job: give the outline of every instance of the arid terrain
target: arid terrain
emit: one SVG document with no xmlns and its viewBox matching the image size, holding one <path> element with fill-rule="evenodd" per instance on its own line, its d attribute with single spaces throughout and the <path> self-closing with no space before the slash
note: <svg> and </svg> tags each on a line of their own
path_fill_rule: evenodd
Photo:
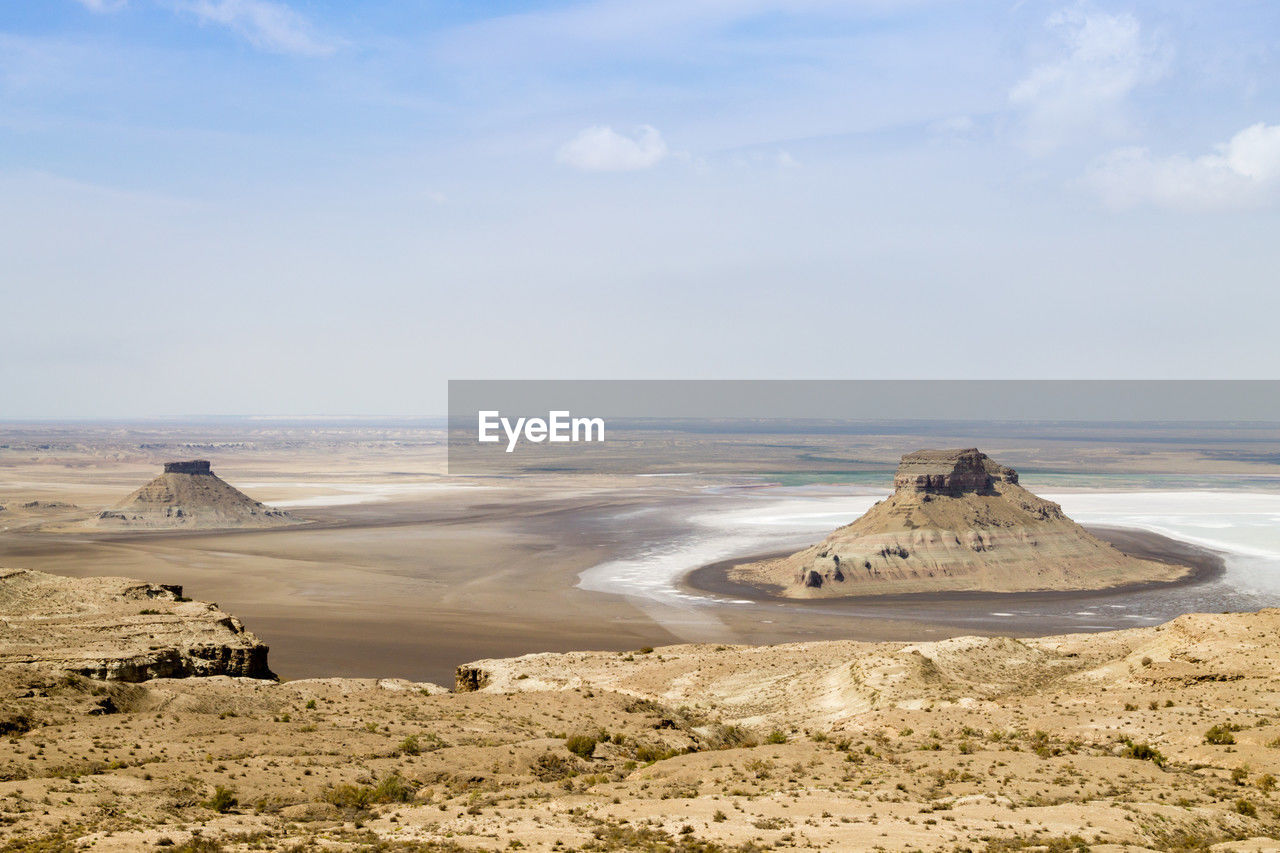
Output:
<svg viewBox="0 0 1280 853">
<path fill-rule="evenodd" d="M 772 849 L 895 850 L 1274 850 L 1280 827 L 1275 771 L 1280 768 L 1280 610 L 1248 614 L 1188 615 L 1156 628 L 1024 640 L 966 637 L 919 643 L 816 642 L 766 647 L 690 645 L 475 661 L 458 669 L 455 693 L 433 684 L 373 679 L 309 679 L 287 682 L 221 676 L 141 681 L 90 679 L 46 659 L 0 666 L 0 850 L 33 850 L 569 850 L 740 851 Z M 142 604 L 136 584 L 79 582 L 82 608 L 120 615 L 120 601 Z M 26 605 L 10 595 L 0 616 L 19 619 Z M 170 603 L 168 619 L 191 618 Z"/>
<path fill-rule="evenodd" d="M 24 426 L 7 429 L 0 447 L 0 557 L 9 591 L 0 601 L 0 850 L 596 850 L 741 851 L 765 849 L 1002 850 L 1275 850 L 1278 828 L 1280 611 L 1182 616 L 1165 625 L 1099 632 L 1142 616 L 1100 593 L 893 600 L 846 608 L 842 602 L 746 600 L 736 590 L 693 605 L 677 585 L 663 598 L 581 589 L 579 573 L 700 532 L 700 512 L 749 512 L 766 486 L 784 498 L 847 483 L 886 496 L 901 455 L 921 446 L 966 446 L 966 435 L 762 435 L 642 436 L 633 448 L 660 476 L 571 471 L 513 476 L 448 476 L 441 431 L 417 425 Z M 1131 438 L 1011 434 L 983 447 L 1024 477 L 1065 487 L 1103 475 L 1122 488 L 1273 483 L 1275 447 L 1252 433 L 1203 445 L 1173 435 L 1150 441 Z M 226 484 L 299 523 L 251 529 L 91 530 L 83 522 L 123 502 L 168 461 L 210 459 Z M 1129 555 L 1193 563 L 1207 552 L 1139 531 L 1090 529 Z M 1205 610 L 1194 583 L 1166 600 L 1159 612 Z M 1087 635 L 1051 626 L 1087 624 Z"/>
</svg>

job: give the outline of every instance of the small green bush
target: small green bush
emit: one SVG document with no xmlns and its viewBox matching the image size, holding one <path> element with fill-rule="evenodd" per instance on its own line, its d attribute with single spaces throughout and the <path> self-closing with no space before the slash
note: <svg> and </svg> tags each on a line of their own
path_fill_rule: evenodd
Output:
<svg viewBox="0 0 1280 853">
<path fill-rule="evenodd" d="M 573 735 L 565 739 L 565 745 L 568 751 L 585 759 L 590 759 L 593 755 L 598 741 L 593 737 L 586 735 Z"/>
<path fill-rule="evenodd" d="M 577 775 L 578 768 L 574 759 L 560 753 L 546 752 L 534 759 L 530 768 L 533 776 L 540 781 L 557 781 Z"/>
<path fill-rule="evenodd" d="M 1123 757 L 1141 760 L 1150 760 L 1159 767 L 1163 767 L 1166 761 L 1165 756 L 1156 748 L 1146 743 L 1136 743 L 1131 740 L 1127 740 Z"/>
<path fill-rule="evenodd" d="M 780 730 L 776 729 L 771 731 L 766 738 L 766 743 L 771 744 L 785 744 L 787 741 L 787 735 Z"/>
<path fill-rule="evenodd" d="M 393 773 L 383 778 L 374 788 L 372 796 L 374 803 L 408 802 L 412 798 L 416 789 L 407 781 L 397 773 Z"/>
<path fill-rule="evenodd" d="M 639 762 L 650 763 L 665 760 L 672 757 L 678 753 L 674 750 L 670 749 L 660 745 L 637 744 L 635 748 L 635 757 Z"/>
<path fill-rule="evenodd" d="M 221 814 L 227 813 L 233 810 L 238 804 L 237 798 L 233 789 L 221 785 L 217 785 L 211 798 L 203 803 L 204 806 Z"/>
<path fill-rule="evenodd" d="M 397 773 L 391 773 L 373 786 L 345 784 L 336 785 L 325 791 L 324 800 L 340 808 L 363 810 L 374 804 L 400 802 L 407 802 L 412 799 L 415 789 L 411 784 Z"/>
<path fill-rule="evenodd" d="M 1239 727 L 1233 724 L 1218 724 L 1207 730 L 1204 737 L 1206 743 L 1214 745 L 1229 745 L 1235 743 L 1234 731 L 1238 731 Z"/>
</svg>

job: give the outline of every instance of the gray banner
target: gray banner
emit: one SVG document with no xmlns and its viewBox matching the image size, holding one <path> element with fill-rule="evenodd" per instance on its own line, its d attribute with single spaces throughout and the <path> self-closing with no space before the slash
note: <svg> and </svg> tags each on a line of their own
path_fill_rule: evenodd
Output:
<svg viewBox="0 0 1280 853">
<path fill-rule="evenodd" d="M 715 436 L 769 435 L 912 434 L 964 441 L 1005 437 L 1063 436 L 1091 424 L 1091 432 L 1159 442 L 1176 435 L 1179 442 L 1219 441 L 1215 436 L 1232 424 L 1273 434 L 1280 421 L 1280 381 L 894 380 L 453 380 L 449 381 L 449 471 L 455 475 L 551 472 L 643 473 L 717 464 Z M 751 470 L 756 463 L 742 458 L 722 470 Z"/>
</svg>

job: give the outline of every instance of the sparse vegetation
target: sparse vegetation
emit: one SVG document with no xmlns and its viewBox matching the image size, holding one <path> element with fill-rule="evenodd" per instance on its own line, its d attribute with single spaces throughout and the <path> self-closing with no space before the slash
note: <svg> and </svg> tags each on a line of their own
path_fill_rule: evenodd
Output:
<svg viewBox="0 0 1280 853">
<path fill-rule="evenodd" d="M 203 804 L 208 808 L 219 813 L 225 814 L 233 810 L 239 804 L 234 789 L 221 785 L 217 785 L 212 796 Z"/>
<path fill-rule="evenodd" d="M 1125 740 L 1124 757 L 1139 760 L 1148 760 L 1161 767 L 1165 764 L 1166 758 L 1158 749 L 1146 743 L 1138 743 L 1131 740 Z"/>
<path fill-rule="evenodd" d="M 1233 724 L 1217 724 L 1206 731 L 1204 737 L 1204 741 L 1209 744 L 1218 745 L 1229 745 L 1235 743 L 1235 738 L 1233 733 L 1240 730 L 1240 726 Z"/>
<path fill-rule="evenodd" d="M 593 755 L 598 742 L 596 738 L 586 735 L 573 735 L 565 739 L 565 745 L 568 751 L 584 759 L 590 759 Z"/>
</svg>

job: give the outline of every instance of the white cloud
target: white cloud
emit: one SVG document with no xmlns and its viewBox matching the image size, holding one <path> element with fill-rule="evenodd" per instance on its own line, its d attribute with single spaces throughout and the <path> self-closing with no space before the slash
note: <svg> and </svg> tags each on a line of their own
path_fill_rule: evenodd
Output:
<svg viewBox="0 0 1280 853">
<path fill-rule="evenodd" d="M 170 4 L 174 9 L 191 14 L 201 23 L 214 24 L 229 28 L 259 48 L 273 52 L 312 56 L 325 56 L 334 52 L 336 44 L 318 36 L 306 18 L 285 4 L 271 0 L 175 0 Z"/>
<path fill-rule="evenodd" d="M 627 136 L 607 126 L 593 126 L 585 129 L 559 149 L 558 161 L 586 171 L 628 171 L 644 169 L 654 166 L 668 155 L 668 148 L 660 133 L 653 127 L 646 125 L 638 128 L 634 136 Z"/>
<path fill-rule="evenodd" d="M 1010 90 L 1010 102 L 1026 112 L 1032 148 L 1049 149 L 1076 134 L 1121 128 L 1124 124 L 1121 106 L 1133 90 L 1162 77 L 1168 64 L 1168 51 L 1158 41 L 1143 34 L 1139 21 L 1130 14 L 1110 15 L 1078 6 L 1051 15 L 1047 25 L 1061 34 L 1064 54 L 1038 67 Z"/>
<path fill-rule="evenodd" d="M 1214 153 L 1192 158 L 1184 155 L 1153 157 L 1147 149 L 1129 148 L 1113 152 L 1096 163 L 1088 176 L 1088 182 L 1108 204 L 1119 207 L 1150 205 L 1186 209 L 1220 209 L 1258 206 L 1276 200 L 1280 195 L 1280 126 L 1258 123 L 1238 132 L 1230 140 L 1215 147 Z"/>
</svg>

